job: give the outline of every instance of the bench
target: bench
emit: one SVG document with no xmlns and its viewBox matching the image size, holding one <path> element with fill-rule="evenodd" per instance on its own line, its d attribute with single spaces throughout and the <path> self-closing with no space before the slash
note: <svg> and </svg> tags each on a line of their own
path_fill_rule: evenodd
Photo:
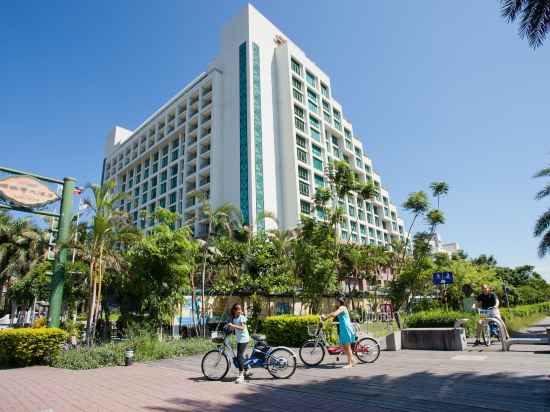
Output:
<svg viewBox="0 0 550 412">
<path fill-rule="evenodd" d="M 462 351 L 466 349 L 467 345 L 466 337 L 464 328 L 409 328 L 401 330 L 401 346 L 403 349 L 426 350 L 458 351 Z"/>
</svg>

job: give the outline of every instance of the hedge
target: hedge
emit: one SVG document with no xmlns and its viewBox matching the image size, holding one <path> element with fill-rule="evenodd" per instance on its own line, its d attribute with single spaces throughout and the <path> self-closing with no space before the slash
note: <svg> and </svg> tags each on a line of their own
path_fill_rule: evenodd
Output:
<svg viewBox="0 0 550 412">
<path fill-rule="evenodd" d="M 476 326 L 477 314 L 472 312 L 463 312 L 451 311 L 435 310 L 433 311 L 426 311 L 414 313 L 405 318 L 405 326 L 411 328 L 434 327 L 452 327 L 457 319 L 469 319 L 465 326 L 468 336 L 474 335 Z M 513 318 L 523 318 L 544 313 L 550 313 L 550 302 L 546 302 L 537 304 L 517 306 L 509 309 L 505 308 L 501 308 L 500 312 L 505 322 Z"/>
<path fill-rule="evenodd" d="M 49 364 L 57 357 L 61 349 L 62 344 L 66 342 L 67 336 L 63 330 L 56 328 L 21 328 L 17 329 L 12 329 L 0 330 L 0 366 L 27 366 L 39 364 Z"/>
<path fill-rule="evenodd" d="M 319 315 L 305 315 L 301 316 L 285 315 L 278 316 L 270 316 L 263 319 L 261 332 L 266 335 L 267 341 L 270 345 L 282 345 L 292 347 L 299 347 L 307 340 L 311 338 L 308 332 L 308 326 L 315 327 L 319 322 Z M 329 342 L 333 343 L 336 339 L 337 333 L 336 328 L 332 326 L 328 326 L 324 330 L 328 338 Z"/>
</svg>

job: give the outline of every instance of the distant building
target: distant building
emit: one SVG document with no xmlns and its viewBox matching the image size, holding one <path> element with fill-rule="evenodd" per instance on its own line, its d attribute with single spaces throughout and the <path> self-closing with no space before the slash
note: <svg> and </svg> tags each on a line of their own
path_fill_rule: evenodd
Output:
<svg viewBox="0 0 550 412">
<path fill-rule="evenodd" d="M 460 245 L 456 242 L 452 242 L 444 243 L 439 235 L 440 234 L 435 233 L 430 243 L 432 247 L 433 253 L 445 253 L 450 257 L 456 254 L 461 250 Z"/>
</svg>

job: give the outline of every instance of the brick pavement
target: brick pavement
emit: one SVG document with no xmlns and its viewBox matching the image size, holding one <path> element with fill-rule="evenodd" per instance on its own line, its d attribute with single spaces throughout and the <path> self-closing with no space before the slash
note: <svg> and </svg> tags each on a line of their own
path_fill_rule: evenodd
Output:
<svg viewBox="0 0 550 412">
<path fill-rule="evenodd" d="M 236 385 L 232 382 L 236 371 L 225 382 L 210 382 L 202 380 L 200 368 L 200 356 L 124 367 L 82 371 L 59 370 L 46 367 L 0 370 L 0 411 L 18 412 L 107 411 L 300 411 L 308 410 L 331 411 L 339 410 L 356 411 L 506 411 L 521 412 L 550 411 L 550 346 L 524 347 L 516 351 L 505 353 L 470 348 L 467 352 L 441 352 L 419 351 L 384 352 L 375 364 L 342 370 L 330 356 L 319 368 L 299 368 L 291 380 L 273 380 L 264 370 L 257 370 L 248 384 Z"/>
</svg>

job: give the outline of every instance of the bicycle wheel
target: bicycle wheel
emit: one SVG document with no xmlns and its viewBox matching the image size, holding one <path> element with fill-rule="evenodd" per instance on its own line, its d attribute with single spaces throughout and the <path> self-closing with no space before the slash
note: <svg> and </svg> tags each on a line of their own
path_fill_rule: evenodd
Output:
<svg viewBox="0 0 550 412">
<path fill-rule="evenodd" d="M 220 380 L 224 378 L 228 372 L 230 365 L 229 359 L 226 354 L 215 349 L 206 353 L 203 358 L 201 363 L 201 367 L 203 375 L 209 380 Z"/>
<path fill-rule="evenodd" d="M 288 349 L 284 348 L 277 348 L 270 353 L 266 362 L 266 366 L 268 371 L 274 378 L 281 379 L 287 379 L 291 377 L 295 372 L 297 364 L 296 358 L 294 353 Z"/>
<path fill-rule="evenodd" d="M 365 363 L 373 363 L 379 358 L 380 354 L 380 347 L 378 342 L 374 338 L 366 337 L 361 339 L 355 344 L 353 348 L 353 352 L 360 362 Z"/>
<path fill-rule="evenodd" d="M 299 355 L 302 362 L 307 366 L 316 366 L 320 364 L 323 360 L 325 356 L 325 350 L 324 346 L 319 342 L 315 340 L 307 340 L 302 346 L 299 351 Z"/>
<path fill-rule="evenodd" d="M 490 346 L 491 344 L 491 335 L 490 326 L 488 322 L 487 322 L 482 326 L 481 333 L 483 341 L 483 342 L 486 346 Z"/>
</svg>

